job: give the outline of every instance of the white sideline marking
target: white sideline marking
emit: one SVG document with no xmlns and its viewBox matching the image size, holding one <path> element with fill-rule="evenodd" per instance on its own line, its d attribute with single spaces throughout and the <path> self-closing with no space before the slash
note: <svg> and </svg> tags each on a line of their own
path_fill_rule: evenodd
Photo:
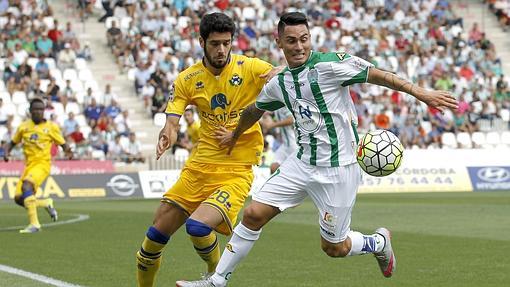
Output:
<svg viewBox="0 0 510 287">
<path fill-rule="evenodd" d="M 72 216 L 76 216 L 78 217 L 74 218 L 68 220 L 42 224 L 42 227 L 48 227 L 61 225 L 66 224 L 70 224 L 87 220 L 91 217 L 87 214 L 71 214 Z M 12 226 L 10 227 L 0 228 L 0 231 L 5 231 L 16 230 L 21 229 L 27 227 L 25 226 Z"/>
<path fill-rule="evenodd" d="M 79 285 L 69 283 L 55 279 L 42 275 L 26 271 L 12 267 L 0 264 L 0 271 L 31 279 L 35 281 L 37 281 L 52 285 L 52 286 L 63 287 L 84 287 Z"/>
</svg>

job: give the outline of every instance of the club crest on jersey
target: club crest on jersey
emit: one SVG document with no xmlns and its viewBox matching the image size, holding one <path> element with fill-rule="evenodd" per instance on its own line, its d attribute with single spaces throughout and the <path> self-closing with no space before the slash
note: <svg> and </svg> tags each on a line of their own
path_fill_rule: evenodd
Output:
<svg viewBox="0 0 510 287">
<path fill-rule="evenodd" d="M 229 79 L 229 83 L 233 86 L 240 86 L 242 84 L 243 80 L 238 74 L 234 74 L 230 80 Z"/>
<path fill-rule="evenodd" d="M 37 141 L 39 138 L 38 134 L 34 133 L 32 134 L 31 134 L 29 139 L 31 140 L 29 141 Z"/>
<path fill-rule="evenodd" d="M 218 93 L 211 98 L 211 109 L 213 112 L 216 108 L 220 107 L 225 110 L 227 106 L 231 104 L 231 102 L 228 102 L 226 95 L 222 93 Z"/>
<path fill-rule="evenodd" d="M 303 132 L 310 133 L 314 133 L 319 130 L 322 125 L 324 121 L 319 109 L 316 104 L 309 100 L 305 99 L 296 99 L 292 106 L 294 113 L 295 117 L 295 121 L 298 126 Z"/>
<path fill-rule="evenodd" d="M 318 79 L 318 73 L 316 69 L 313 68 L 309 70 L 307 77 L 308 77 L 308 81 L 311 83 L 317 83 Z"/>
<path fill-rule="evenodd" d="M 203 82 L 202 81 L 198 81 L 199 82 L 196 82 L 195 87 L 198 91 L 198 89 L 203 89 L 205 87 Z"/>
<path fill-rule="evenodd" d="M 344 52 L 338 52 L 340 53 L 336 53 L 336 54 L 340 61 L 343 61 L 346 57 L 347 54 Z"/>
</svg>

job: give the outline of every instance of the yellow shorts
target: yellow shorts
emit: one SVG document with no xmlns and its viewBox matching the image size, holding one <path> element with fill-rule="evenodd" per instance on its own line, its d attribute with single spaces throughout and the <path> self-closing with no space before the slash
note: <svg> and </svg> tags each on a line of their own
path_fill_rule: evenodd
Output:
<svg viewBox="0 0 510 287">
<path fill-rule="evenodd" d="M 31 182 L 34 186 L 34 196 L 38 189 L 44 181 L 50 174 L 50 164 L 43 162 L 32 162 L 25 167 L 24 171 L 17 184 L 15 196 L 18 196 L 22 194 L 22 185 L 23 181 L 27 181 Z"/>
<path fill-rule="evenodd" d="M 201 163 L 189 161 L 184 167 L 177 182 L 164 195 L 162 201 L 177 205 L 190 215 L 197 209 L 200 204 L 207 204 L 217 209 L 222 215 L 224 220 L 215 230 L 220 233 L 226 235 L 231 234 L 239 212 L 243 206 L 246 198 L 250 190 L 252 182 L 254 178 L 252 167 L 248 165 L 233 166 Z"/>
</svg>

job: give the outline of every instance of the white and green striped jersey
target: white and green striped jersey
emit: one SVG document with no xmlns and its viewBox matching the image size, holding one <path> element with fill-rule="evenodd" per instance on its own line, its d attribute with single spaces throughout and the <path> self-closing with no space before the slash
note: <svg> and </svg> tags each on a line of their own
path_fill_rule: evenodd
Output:
<svg viewBox="0 0 510 287">
<path fill-rule="evenodd" d="M 306 63 L 299 67 L 284 70 L 266 84 L 257 99 L 256 106 L 260 109 L 273 111 L 286 106 L 294 117 L 298 148 L 297 157 L 305 162 L 315 166 L 329 166 L 333 167 L 346 165 L 356 162 L 357 131 L 356 133 L 357 119 L 355 107 L 350 95 L 348 86 L 357 83 L 363 83 L 367 81 L 369 68 L 374 66 L 363 59 L 344 53 L 326 53 L 312 52 Z"/>
<path fill-rule="evenodd" d="M 278 127 L 282 138 L 282 145 L 289 147 L 293 146 L 294 148 L 296 145 L 296 140 L 295 133 L 294 129 L 292 125 Z M 285 108 L 280 108 L 282 109 L 279 109 L 274 112 L 274 116 L 276 121 L 281 121 L 287 119 L 287 118 L 292 116 L 292 115 L 289 110 Z"/>
</svg>

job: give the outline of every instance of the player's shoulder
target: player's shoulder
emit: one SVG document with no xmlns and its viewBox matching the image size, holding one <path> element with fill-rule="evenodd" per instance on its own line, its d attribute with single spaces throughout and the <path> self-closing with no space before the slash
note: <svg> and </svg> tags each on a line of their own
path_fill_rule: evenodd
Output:
<svg viewBox="0 0 510 287">
<path fill-rule="evenodd" d="M 345 52 L 340 51 L 338 52 L 313 52 L 311 61 L 315 63 L 330 62 L 342 62 L 352 57 L 353 56 Z"/>
<path fill-rule="evenodd" d="M 246 67 L 250 68 L 254 65 L 261 65 L 271 67 L 271 64 L 263 60 L 256 57 L 248 57 L 244 55 L 236 54 L 231 54 L 231 60 L 234 65 L 236 65 L 240 67 Z"/>
<path fill-rule="evenodd" d="M 205 68 L 200 61 L 199 61 L 179 73 L 177 79 L 186 82 L 200 75 L 205 73 Z"/>
<path fill-rule="evenodd" d="M 18 129 L 19 130 L 25 130 L 29 128 L 33 123 L 32 123 L 31 119 L 28 119 L 24 121 L 19 124 Z"/>
</svg>

